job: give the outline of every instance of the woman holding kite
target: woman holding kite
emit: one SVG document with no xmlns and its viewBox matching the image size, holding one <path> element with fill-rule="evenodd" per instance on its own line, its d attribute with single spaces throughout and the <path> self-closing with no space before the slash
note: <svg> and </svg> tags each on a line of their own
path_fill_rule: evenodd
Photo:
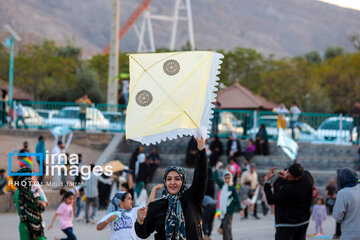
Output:
<svg viewBox="0 0 360 240">
<path fill-rule="evenodd" d="M 190 188 L 186 188 L 186 181 L 184 169 L 178 167 L 172 166 L 165 171 L 163 181 L 164 185 L 162 197 L 148 205 L 148 208 L 142 208 L 138 210 L 137 216 L 137 220 L 135 224 L 135 230 L 138 237 L 145 239 L 149 237 L 155 231 L 155 240 L 181 240 L 185 239 L 189 240 L 198 239 L 202 239 L 201 225 L 200 224 L 202 216 L 202 203 L 205 192 L 207 177 L 207 160 L 205 150 L 205 140 L 201 138 L 199 141 L 197 138 L 197 147 L 199 151 L 192 184 Z"/>
</svg>

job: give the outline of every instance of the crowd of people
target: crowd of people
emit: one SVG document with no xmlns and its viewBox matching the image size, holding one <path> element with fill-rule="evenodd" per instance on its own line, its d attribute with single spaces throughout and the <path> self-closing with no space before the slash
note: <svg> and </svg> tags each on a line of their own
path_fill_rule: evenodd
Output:
<svg viewBox="0 0 360 240">
<path fill-rule="evenodd" d="M 217 135 L 212 138 L 210 144 L 207 145 L 207 153 L 209 157 L 209 163 L 211 167 L 215 167 L 220 158 L 224 155 L 227 156 L 228 162 L 235 161 L 238 165 L 238 161 L 243 158 L 248 164 L 255 155 L 269 155 L 268 137 L 265 126 L 261 124 L 257 133 L 255 136 L 255 139 L 249 139 L 245 147 L 243 148 L 240 141 L 235 133 L 231 133 L 229 138 L 226 143 L 226 149 L 223 143 Z M 193 137 L 189 140 L 186 155 L 186 164 L 189 166 L 194 166 L 196 158 L 198 152 L 196 148 L 196 142 Z"/>
<path fill-rule="evenodd" d="M 233 217 L 235 212 L 240 212 L 242 222 L 249 218 L 260 219 L 259 211 L 264 215 L 273 212 L 275 221 L 275 240 L 285 240 L 305 239 L 309 224 L 313 220 L 316 227 L 315 236 L 324 234 L 322 224 L 331 214 L 337 222 L 334 237 L 349 240 L 359 237 L 360 209 L 359 187 L 357 173 L 348 168 L 339 169 L 337 179 L 331 179 L 325 190 L 325 196 L 319 196 L 310 172 L 305 170 L 301 164 L 295 162 L 286 169 L 280 171 L 273 167 L 261 182 L 251 159 L 256 153 L 256 142 L 249 140 L 243 152 L 236 135 L 230 135 L 225 150 L 220 139 L 216 135 L 208 146 L 204 140 L 192 139 L 193 162 L 195 169 L 192 184 L 188 188 L 184 169 L 172 166 L 165 170 L 162 184 L 155 185 L 149 195 L 146 190 L 146 185 L 152 182 L 154 174 L 160 163 L 160 156 L 155 146 L 147 155 L 142 147 L 137 148 L 131 156 L 129 167 L 110 176 L 103 175 L 97 176 L 92 172 L 89 179 L 82 181 L 80 177 L 66 178 L 60 173 L 59 177 L 54 176 L 54 181 L 72 181 L 75 185 L 60 188 L 61 201 L 47 230 L 51 230 L 59 217 L 60 228 L 68 239 L 76 239 L 76 227 L 74 230 L 74 221 L 83 221 L 89 224 L 96 224 L 96 229 L 100 231 L 107 227 L 110 228 L 111 239 L 130 239 L 147 238 L 154 232 L 155 239 L 201 239 L 210 240 L 214 222 L 217 217 L 222 222 L 217 230 L 222 235 L 224 240 L 235 239 L 232 234 Z M 19 227 L 20 239 L 46 239 L 44 234 L 45 224 L 43 213 L 49 204 L 40 183 L 45 179 L 25 176 L 8 178 L 4 169 L 0 169 L 0 188 L 8 189 L 8 182 L 13 180 L 23 183 L 4 191 L 12 192 L 20 220 Z M 35 151 L 45 155 L 46 138 L 40 135 Z M 31 173 L 31 165 L 19 158 L 20 173 Z M 68 145 L 59 141 L 52 152 L 66 153 Z M 24 153 L 31 152 L 28 142 L 24 142 L 19 152 Z M 98 210 L 106 210 L 106 214 L 98 221 L 94 220 Z M 228 158 L 225 166 L 220 158 L 224 153 Z M 161 198 L 155 200 L 155 194 L 161 190 Z M 219 191 L 215 193 L 217 184 Z M 96 166 L 91 165 L 91 171 Z M 39 165 L 42 163 L 36 159 Z M 84 164 L 81 159 L 80 164 Z"/>
</svg>

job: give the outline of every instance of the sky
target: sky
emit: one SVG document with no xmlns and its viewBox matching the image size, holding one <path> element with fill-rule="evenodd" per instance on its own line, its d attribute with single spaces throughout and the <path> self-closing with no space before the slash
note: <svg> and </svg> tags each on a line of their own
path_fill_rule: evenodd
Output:
<svg viewBox="0 0 360 240">
<path fill-rule="evenodd" d="M 347 8 L 355 9 L 360 11 L 360 0 L 317 0 L 320 1 L 333 4 L 336 5 Z"/>
</svg>

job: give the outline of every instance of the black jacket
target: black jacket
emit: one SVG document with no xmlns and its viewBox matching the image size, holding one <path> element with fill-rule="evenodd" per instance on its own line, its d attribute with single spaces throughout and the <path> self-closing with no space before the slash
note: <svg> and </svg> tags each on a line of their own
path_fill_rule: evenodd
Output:
<svg viewBox="0 0 360 240">
<path fill-rule="evenodd" d="M 236 152 L 235 156 L 240 156 L 242 152 L 241 151 L 241 145 L 239 141 L 239 140 L 236 139 L 235 142 L 236 140 L 237 150 L 237 154 Z M 232 140 L 228 140 L 227 145 L 227 151 L 226 153 L 229 157 L 230 153 L 233 140 L 232 142 Z"/>
<path fill-rule="evenodd" d="M 205 150 L 201 150 L 198 154 L 193 181 L 191 187 L 185 191 L 183 195 L 180 199 L 183 213 L 184 214 L 186 231 L 186 239 L 191 240 L 195 240 L 202 239 L 201 223 L 202 211 L 202 202 L 204 197 L 207 178 L 207 162 Z M 155 237 L 156 240 L 161 240 L 165 239 L 165 217 L 168 205 L 168 199 L 162 198 L 149 204 L 146 218 L 145 219 L 144 224 L 140 225 L 137 221 L 135 224 L 135 230 L 138 237 L 145 239 L 149 237 L 154 231 L 156 232 Z"/>
<path fill-rule="evenodd" d="M 266 196 L 268 204 L 275 204 L 275 222 L 277 227 L 284 226 L 291 227 L 297 224 L 306 223 L 310 218 L 311 214 L 310 210 L 312 197 L 312 187 L 314 182 L 310 172 L 304 171 L 302 178 L 296 181 L 290 181 L 279 178 L 274 184 L 274 193 L 272 192 L 270 184 L 268 183 L 265 184 L 264 189 Z"/>
</svg>

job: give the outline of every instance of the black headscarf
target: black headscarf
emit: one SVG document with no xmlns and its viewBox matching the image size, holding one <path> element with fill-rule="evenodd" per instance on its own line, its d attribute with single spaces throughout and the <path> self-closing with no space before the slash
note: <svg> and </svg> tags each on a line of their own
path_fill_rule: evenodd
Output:
<svg viewBox="0 0 360 240">
<path fill-rule="evenodd" d="M 343 188 L 349 187 L 353 187 L 358 184 L 358 178 L 357 173 L 353 170 L 347 167 L 346 167 L 339 169 L 337 172 L 337 182 L 338 190 L 340 190 Z"/>
</svg>

